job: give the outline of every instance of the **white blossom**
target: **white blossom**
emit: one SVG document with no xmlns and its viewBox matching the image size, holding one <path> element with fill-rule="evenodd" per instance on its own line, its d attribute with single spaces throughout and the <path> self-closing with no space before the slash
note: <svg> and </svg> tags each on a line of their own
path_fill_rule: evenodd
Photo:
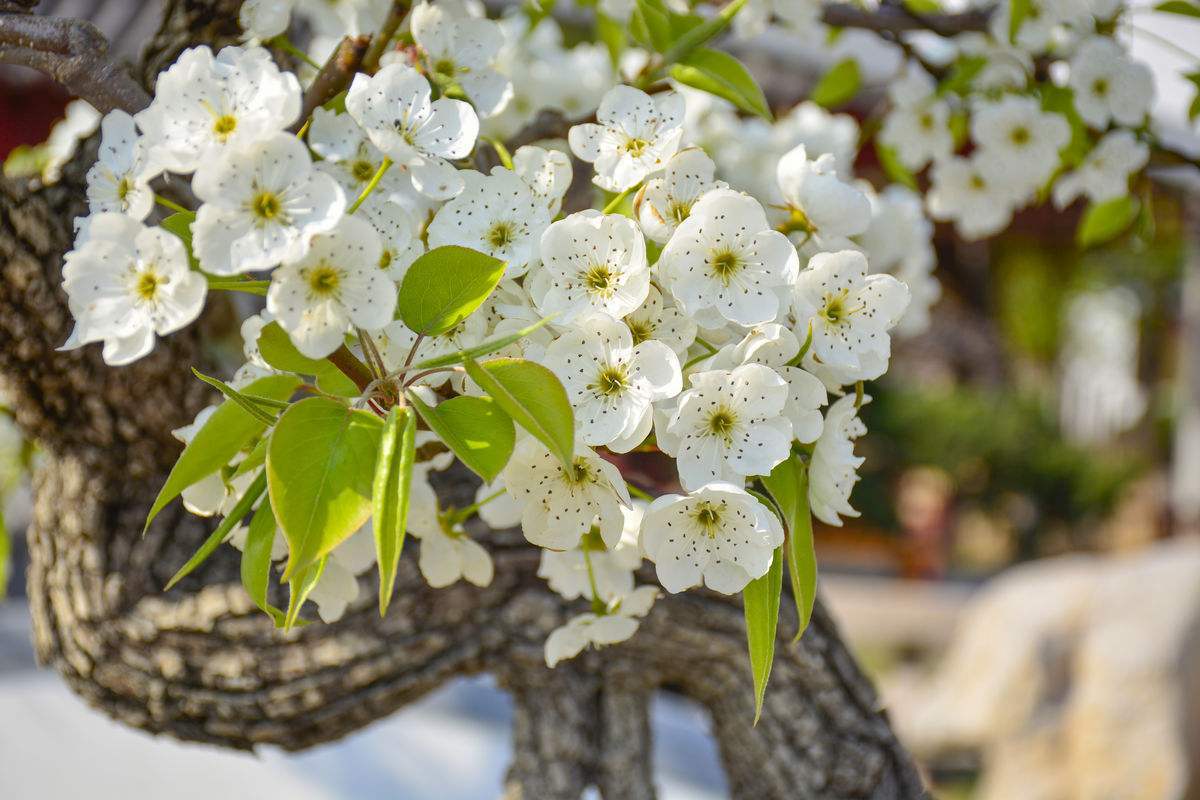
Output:
<svg viewBox="0 0 1200 800">
<path fill-rule="evenodd" d="M 572 618 L 567 624 L 552 631 L 545 644 L 545 660 L 548 667 L 552 668 L 561 661 L 575 657 L 589 645 L 596 647 L 614 644 L 627 640 L 635 634 L 639 626 L 639 619 L 647 614 L 659 593 L 656 587 L 643 586 L 609 605 L 603 614 L 588 612 Z"/>
<path fill-rule="evenodd" d="M 951 106 L 936 94 L 936 85 L 931 77 L 921 68 L 910 62 L 901 77 L 888 88 L 893 105 L 885 119 L 879 134 L 880 141 L 894 149 L 900 162 L 910 170 L 919 170 L 932 161 L 938 161 L 950 155 L 954 149 L 954 140 L 949 126 Z"/>
<path fill-rule="evenodd" d="M 577 321 L 575 326 L 564 331 L 547 349 L 543 361 L 562 381 L 574 409 L 577 433 L 588 445 L 606 445 L 615 452 L 626 452 L 641 443 L 650 432 L 652 425 L 651 403 L 678 395 L 682 387 L 681 369 L 676 354 L 662 342 L 651 339 L 634 345 L 632 335 L 624 323 L 606 314 L 597 313 Z"/>
<path fill-rule="evenodd" d="M 243 30 L 247 39 L 267 40 L 285 33 L 289 26 L 295 0 L 245 0 L 239 11 L 239 23 Z"/>
<path fill-rule="evenodd" d="M 643 231 L 647 238 L 659 244 L 665 244 L 670 238 L 675 229 L 689 216 L 693 207 L 703 194 L 711 189 L 728 187 L 725 183 L 715 180 L 715 164 L 701 148 L 690 147 L 679 151 L 668 162 L 663 176 L 649 180 L 638 194 L 634 206 Z"/>
<path fill-rule="evenodd" d="M 596 526 L 606 546 L 615 547 L 620 540 L 623 528 L 622 505 L 630 507 L 631 501 L 623 479 L 615 466 L 599 457 L 583 444 L 577 444 L 572 465 L 566 467 L 536 439 L 528 437 L 517 444 L 512 457 L 502 474 L 509 492 L 523 504 L 521 524 L 526 539 L 535 545 L 558 550 L 567 550 L 578 545 L 582 536 Z"/>
<path fill-rule="evenodd" d="M 422 75 L 410 67 L 393 63 L 382 68 L 373 76 L 357 74 L 347 94 L 346 107 L 351 116 L 365 129 L 372 142 L 398 165 L 409 170 L 414 187 L 428 196 L 437 199 L 447 199 L 458 194 L 463 188 L 463 181 L 457 170 L 446 160 L 462 158 L 472 151 L 478 132 L 478 118 L 473 108 L 465 102 L 444 97 L 432 102 L 430 85 Z"/>
<path fill-rule="evenodd" d="M 287 262 L 273 273 L 267 296 L 267 310 L 273 314 L 301 353 L 311 358 L 323 358 L 341 346 L 349 327 L 353 325 L 368 330 L 378 330 L 391 322 L 396 304 L 396 295 L 393 285 L 379 268 L 381 249 L 378 237 L 368 223 L 354 217 L 343 217 L 332 231 L 315 238 L 306 256 L 293 262 Z"/>
<path fill-rule="evenodd" d="M 860 515 L 849 503 L 850 493 L 859 479 L 857 471 L 865 459 L 854 454 L 854 440 L 867 432 L 858 414 L 853 394 L 842 397 L 832 404 L 826 413 L 824 429 L 814 448 L 809 468 L 809 502 L 812 513 L 823 522 L 836 526 L 841 526 L 841 516 L 856 517 Z M 864 396 L 863 403 L 871 399 Z"/>
<path fill-rule="evenodd" d="M 597 111 L 597 123 L 585 123 L 573 126 L 568 133 L 568 141 L 575 155 L 595 168 L 594 183 L 604 189 L 617 192 L 632 188 L 651 174 L 663 168 L 667 160 L 678 150 L 683 132 L 684 101 L 680 94 L 669 92 L 652 96 L 630 86 L 618 85 L 605 94 Z"/>
<path fill-rule="evenodd" d="M 436 214 L 428 230 L 430 249 L 452 244 L 467 247 L 490 255 L 506 263 L 505 277 L 514 278 L 523 275 L 532 261 L 536 260 L 540 241 L 551 221 L 549 209 L 513 171 L 497 166 L 490 176 L 467 170 L 461 173 L 465 186 L 463 192 L 445 204 Z"/>
<path fill-rule="evenodd" d="M 447 87 L 454 85 L 460 87 L 482 118 L 501 112 L 512 96 L 513 90 L 511 81 L 495 69 L 494 63 L 505 40 L 499 25 L 494 21 L 455 14 L 445 3 L 434 3 L 427 0 L 415 6 L 411 13 L 411 30 L 416 43 L 424 53 L 429 74 L 437 81 Z"/>
<path fill-rule="evenodd" d="M 1148 145 L 1138 140 L 1131 131 L 1119 129 L 1106 134 L 1075 170 L 1060 177 L 1053 188 L 1054 205 L 1061 210 L 1082 194 L 1094 203 L 1099 203 L 1128 195 L 1130 176 L 1141 169 L 1148 163 L 1150 151 Z"/>
<path fill-rule="evenodd" d="M 339 221 L 346 203 L 342 190 L 330 176 L 314 169 L 307 149 L 295 136 L 279 134 L 238 147 L 227 148 L 213 163 L 201 165 L 192 182 L 193 191 L 202 202 L 192 227 L 194 252 L 205 270 L 218 275 L 230 275 L 273 267 L 285 260 L 296 260 L 304 256 L 314 235 L 330 230 Z"/>
<path fill-rule="evenodd" d="M 421 469 L 414 471 L 410 493 L 410 502 L 407 531 L 421 541 L 418 566 L 427 583 L 434 588 L 443 588 L 463 579 L 479 587 L 489 586 L 494 576 L 494 567 L 488 551 L 468 536 L 461 526 L 452 526 L 441 517 L 435 493 Z"/>
<path fill-rule="evenodd" d="M 1152 107 L 1155 96 L 1153 74 L 1148 66 L 1130 59 L 1121 46 L 1110 37 L 1096 36 L 1081 44 L 1070 61 L 1069 85 L 1074 91 L 1075 106 L 1082 119 L 1093 127 L 1104 129 L 1111 121 L 1124 126 L 1135 127 L 1141 124 Z"/>
<path fill-rule="evenodd" d="M 558 313 L 557 322 L 566 323 L 589 312 L 598 311 L 620 317 L 638 308 L 647 296 L 650 278 L 644 239 L 635 222 L 620 215 L 608 215 L 589 209 L 569 216 L 550 225 L 542 236 L 540 246 L 543 267 L 535 277 L 540 281 L 529 288 L 543 314 Z"/>
<path fill-rule="evenodd" d="M 763 365 L 750 363 L 731 370 L 714 370 L 692 374 L 690 387 L 680 397 L 678 407 L 667 423 L 666 431 L 674 440 L 670 443 L 659 436 L 660 449 L 674 450 L 681 482 L 685 489 L 695 489 L 713 481 L 738 481 L 747 476 L 769 474 L 772 468 L 788 456 L 793 435 L 791 423 L 784 413 L 789 391 L 787 384 L 777 372 Z"/>
<path fill-rule="evenodd" d="M 1000 100 L 980 103 L 972 115 L 971 126 L 972 137 L 981 149 L 979 157 L 996 160 L 998 168 L 1007 173 L 1007 181 L 1022 193 L 1032 192 L 1051 175 L 1060 162 L 1060 150 L 1067 145 L 1071 137 L 1070 125 L 1062 115 L 1042 110 L 1037 98 L 1007 94 Z"/>
<path fill-rule="evenodd" d="M 149 161 L 145 145 L 138 135 L 133 118 L 123 110 L 113 110 L 101 122 L 102 137 L 97 160 L 87 173 L 87 193 L 89 208 L 92 213 L 111 212 L 123 213 L 137 220 L 144 220 L 154 206 L 154 194 L 148 182 L 159 172 Z"/>
<path fill-rule="evenodd" d="M 969 157 L 951 157 L 936 164 L 932 171 L 932 186 L 926 198 L 930 214 L 937 220 L 953 220 L 958 234 L 968 240 L 983 238 L 999 232 L 1011 221 L 1017 194 L 1009 180 L 1004 165 L 977 151 Z"/>
<path fill-rule="evenodd" d="M 644 513 L 644 507 L 622 508 L 624 524 L 620 541 L 612 548 L 606 547 L 597 534 L 586 534 L 576 548 L 561 552 L 542 550 L 537 576 L 544 578 L 552 590 L 567 600 L 581 598 L 592 599 L 592 585 L 594 580 L 598 600 L 607 603 L 629 594 L 634 588 L 633 572 L 642 564 L 639 533 Z"/>
<path fill-rule="evenodd" d="M 646 298 L 642 305 L 625 316 L 624 321 L 632 334 L 634 345 L 649 340 L 655 340 L 667 345 L 682 360 L 688 349 L 696 339 L 697 329 L 695 322 L 673 305 L 667 305 L 662 292 L 652 283 L 649 288 Z"/>
<path fill-rule="evenodd" d="M 156 334 L 162 337 L 185 326 L 198 317 L 204 305 L 208 285 L 202 275 L 190 270 L 182 240 L 158 227 L 147 227 L 124 214 L 104 213 L 93 215 L 87 241 L 64 257 L 63 287 L 77 325 L 62 349 L 73 349 L 92 342 L 104 341 L 103 358 L 110 365 L 125 365 L 146 355 L 153 348 Z"/>
<path fill-rule="evenodd" d="M 836 171 L 833 157 L 827 154 L 810 161 L 805 145 L 799 145 L 780 159 L 777 170 L 777 178 L 784 202 L 792 217 L 792 225 L 807 238 L 811 238 L 820 249 L 835 249 L 845 247 L 849 237 L 862 233 L 869 222 L 870 208 L 866 195 L 858 188 L 841 180 Z"/>
<path fill-rule="evenodd" d="M 667 591 L 674 593 L 702 584 L 713 590 L 727 594 L 739 592 L 752 580 L 764 575 L 770 568 L 775 550 L 784 540 L 783 527 L 774 513 L 738 485 L 712 481 L 686 496 L 665 495 L 656 499 L 647 510 L 641 529 L 644 553 L 656 566 L 657 577 Z"/>
<path fill-rule="evenodd" d="M 534 195 L 546 208 L 551 218 L 557 215 L 561 207 L 562 200 L 572 181 L 573 173 L 569 157 L 563 152 L 530 145 L 519 147 L 512 155 L 513 168 L 516 173 L 526 184 Z"/>
<path fill-rule="evenodd" d="M 300 86 L 294 74 L 279 71 L 267 50 L 259 47 L 225 47 L 214 57 L 209 47 L 202 46 L 184 51 L 172 66 L 158 76 L 154 98 L 149 107 L 137 114 L 135 118 L 150 147 L 152 160 L 171 171 L 187 173 L 209 163 L 228 147 L 255 142 L 284 130 L 296 120 L 301 108 Z"/>
<path fill-rule="evenodd" d="M 781 294 L 794 283 L 798 269 L 798 254 L 785 235 L 771 228 L 761 205 L 752 197 L 727 189 L 716 189 L 705 194 L 674 233 L 660 256 L 657 268 L 667 281 L 671 293 L 684 309 L 702 325 L 712 326 L 722 318 L 743 325 L 751 325 L 773 320 L 781 312 Z"/>
</svg>

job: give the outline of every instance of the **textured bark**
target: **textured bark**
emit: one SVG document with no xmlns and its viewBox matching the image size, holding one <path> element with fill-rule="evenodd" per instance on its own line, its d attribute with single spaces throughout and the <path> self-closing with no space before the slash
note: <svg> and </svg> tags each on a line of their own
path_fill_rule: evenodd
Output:
<svg viewBox="0 0 1200 800">
<path fill-rule="evenodd" d="M 246 750 L 267 742 L 292 750 L 334 740 L 396 710 L 458 676 L 491 672 L 515 698 L 514 761 L 504 789 L 509 798 L 574 798 L 594 784 L 608 800 L 653 798 L 648 702 L 655 690 L 669 686 L 708 708 L 734 798 L 916 798 L 925 794 L 911 761 L 897 742 L 875 697 L 821 606 L 800 645 L 789 645 L 796 621 L 786 602 L 777 659 L 760 724 L 751 728 L 752 694 L 739 601 L 699 592 L 661 599 L 631 642 L 546 670 L 541 647 L 548 632 L 581 609 L 550 593 L 536 576 L 537 554 L 514 532 L 477 531 L 495 554 L 496 581 L 484 590 L 464 584 L 433 591 L 419 578 L 411 552 L 401 562 L 396 600 L 382 621 L 374 607 L 374 578 L 365 578 L 360 600 L 337 625 L 310 625 L 286 635 L 276 631 L 240 588 L 235 551 L 225 547 L 168 594 L 160 588 L 206 535 L 209 525 L 173 507 L 160 515 L 146 536 L 139 534 L 146 510 L 178 450 L 168 431 L 188 421 L 212 396 L 188 375 L 187 365 L 203 360 L 196 327 L 172 336 L 148 358 L 120 370 L 103 366 L 96 347 L 59 354 L 71 324 L 60 285 L 61 253 L 70 246 L 72 217 L 83 213 L 82 176 L 92 155 L 83 152 L 56 187 L 38 189 L 0 183 L 0 380 L 21 426 L 46 452 L 35 478 L 29 592 L 38 658 L 58 670 L 79 695 L 125 724 L 156 733 Z M 184 0 L 168 4 L 167 24 L 154 42 L 142 75 L 149 77 L 191 41 L 217 41 L 227 36 L 237 3 Z M 455 472 L 439 487 L 451 503 L 473 492 L 469 477 Z"/>
</svg>

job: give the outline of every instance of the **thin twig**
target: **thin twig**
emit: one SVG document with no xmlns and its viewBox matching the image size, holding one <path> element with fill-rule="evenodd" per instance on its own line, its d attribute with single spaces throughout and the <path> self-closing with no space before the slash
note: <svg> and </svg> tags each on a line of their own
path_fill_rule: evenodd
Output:
<svg viewBox="0 0 1200 800">
<path fill-rule="evenodd" d="M 150 95 L 128 72 L 109 57 L 107 40 L 93 24 L 85 20 L 42 16 L 18 12 L 0 14 L 0 62 L 26 66 L 41 71 L 62 85 L 74 95 L 87 101 L 104 114 L 116 108 L 134 114 L 150 105 Z"/>
<path fill-rule="evenodd" d="M 346 36 L 321 69 L 304 94 L 301 114 L 292 127 L 291 132 L 296 133 L 306 124 L 315 110 L 336 96 L 347 87 L 362 62 L 370 41 L 370 36 Z"/>
<path fill-rule="evenodd" d="M 411 0 L 394 0 L 392 7 L 380 30 L 372 42 L 362 61 L 361 70 L 370 74 L 376 69 L 382 56 L 391 42 L 408 12 L 411 5 Z"/>
</svg>

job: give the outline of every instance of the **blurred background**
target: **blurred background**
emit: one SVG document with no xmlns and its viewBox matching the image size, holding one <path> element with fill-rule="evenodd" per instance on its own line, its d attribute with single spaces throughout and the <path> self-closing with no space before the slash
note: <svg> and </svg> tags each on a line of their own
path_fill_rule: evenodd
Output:
<svg viewBox="0 0 1200 800">
<path fill-rule="evenodd" d="M 1170 798 L 1200 795 L 1200 203 L 1188 207 L 1184 194 L 1146 186 L 1149 203 L 1133 234 L 1099 250 L 1079 251 L 1073 239 L 1079 210 L 1029 209 L 1002 236 L 984 243 L 964 243 L 945 225 L 934 231 L 942 296 L 927 331 L 899 340 L 889 375 L 872 387 L 864 415 L 870 433 L 858 442 L 867 470 L 852 499 L 862 518 L 816 532 L 824 596 L 862 664 L 874 676 L 902 740 L 913 750 L 942 798 Z M 23 592 L 29 468 L 38 456 L 0 414 L 0 796 L 55 797 L 86 791 L 91 798 L 139 796 L 339 798 L 388 795 L 409 798 L 478 798 L 498 795 L 508 756 L 511 709 L 505 696 L 486 681 L 462 682 L 345 741 L 296 756 L 266 750 L 256 757 L 160 740 L 125 729 L 87 709 L 59 680 L 35 668 Z M 0 70 L 0 157 L 11 172 L 45 171 L 96 125 L 97 117 L 35 73 L 3 66 Z M 665 694 L 655 707 L 656 774 L 665 798 L 720 798 L 726 792 L 703 712 Z M 1176 46 L 1135 38 L 1133 52 L 1159 74 L 1157 127 L 1178 149 L 1195 154 L 1200 141 L 1184 121 L 1195 90 L 1178 76 L 1187 51 L 1200 54 L 1200 21 L 1142 21 Z M 846 34 L 831 49 L 807 51 L 768 38 L 749 58 L 773 93 L 799 96 L 823 66 L 855 51 L 868 68 L 886 74 L 887 49 Z M 92 18 L 130 59 L 157 24 L 158 3 L 46 0 L 40 12 Z M 881 171 L 866 152 L 855 171 L 880 185 Z M 779 52 L 799 65 L 780 91 Z"/>
</svg>

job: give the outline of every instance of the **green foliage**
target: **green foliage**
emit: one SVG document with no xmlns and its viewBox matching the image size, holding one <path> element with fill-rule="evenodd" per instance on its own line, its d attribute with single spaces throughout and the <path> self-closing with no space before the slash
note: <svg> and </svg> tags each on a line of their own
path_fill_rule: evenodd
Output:
<svg viewBox="0 0 1200 800">
<path fill-rule="evenodd" d="M 743 601 L 749 656 L 755 694 L 755 725 L 760 717 L 766 688 L 773 663 L 779 609 L 782 591 L 783 554 L 780 548 L 775 551 L 771 566 L 765 575 L 749 582 L 743 591 Z"/>
<path fill-rule="evenodd" d="M 861 86 L 861 72 L 857 61 L 853 58 L 846 58 L 829 69 L 813 89 L 810 95 L 812 101 L 826 108 L 835 108 L 849 102 L 858 92 Z"/>
<path fill-rule="evenodd" d="M 328 556 L 325 556 L 298 571 L 292 578 L 289 584 L 290 592 L 289 605 L 285 615 L 284 628 L 288 630 L 297 625 L 299 612 L 303 604 L 320 580 L 328 560 Z"/>
<path fill-rule="evenodd" d="M 406 272 L 399 291 L 398 315 L 410 329 L 425 336 L 436 336 L 451 330 L 481 305 L 491 293 L 504 273 L 504 262 L 469 248 L 451 245 L 434 249 L 418 258 Z"/>
<path fill-rule="evenodd" d="M 12 179 L 21 179 L 37 177 L 41 176 L 45 168 L 50 162 L 50 153 L 46 143 L 33 145 L 21 144 L 13 148 L 5 159 L 3 165 L 3 173 L 5 177 Z"/>
<path fill-rule="evenodd" d="M 243 586 L 257 607 L 270 615 L 278 627 L 283 625 L 285 620 L 284 612 L 271 605 L 267 600 L 271 563 L 271 555 L 277 528 L 276 520 L 268 497 L 262 502 L 252 518 L 249 526 L 240 564 L 240 573 Z"/>
<path fill-rule="evenodd" d="M 314 377 L 317 387 L 327 393 L 342 397 L 358 396 L 358 389 L 352 380 L 326 359 L 312 359 L 305 356 L 298 351 L 287 334 L 276 322 L 271 322 L 261 329 L 258 341 L 259 353 L 266 363 L 278 370 Z"/>
<path fill-rule="evenodd" d="M 799 625 L 795 640 L 799 640 L 809 623 L 816 598 L 817 566 L 808 496 L 807 466 L 794 453 L 790 458 L 776 466 L 770 475 L 762 478 L 762 483 L 782 513 L 787 535 L 785 550 L 793 597 L 796 607 Z"/>
<path fill-rule="evenodd" d="M 193 571 L 205 561 L 225 539 L 236 525 L 250 512 L 254 504 L 263 494 L 266 489 L 266 476 L 260 474 L 248 488 L 231 511 L 221 522 L 189 560 L 176 572 L 166 585 L 164 591 L 168 590 Z"/>
<path fill-rule="evenodd" d="M 1016 44 L 1019 31 L 1024 22 L 1029 16 L 1033 9 L 1032 0 L 1009 0 L 1009 23 L 1008 36 L 1011 44 Z"/>
<path fill-rule="evenodd" d="M 626 47 L 626 31 L 624 26 L 604 13 L 596 11 L 595 27 L 597 39 L 604 44 L 608 52 L 614 70 L 618 68 L 621 56 Z"/>
<path fill-rule="evenodd" d="M 464 362 L 467 373 L 510 417 L 543 443 L 567 467 L 573 462 L 574 434 L 574 416 L 566 391 L 553 372 L 541 365 L 524 359 L 508 358 L 493 359 L 482 364 L 469 358 Z"/>
<path fill-rule="evenodd" d="M 1160 12 L 1186 16 L 1200 18 L 1200 4 L 1183 0 L 1167 0 L 1153 7 L 1155 10 Z"/>
<path fill-rule="evenodd" d="M 967 56 L 961 58 L 956 62 L 946 78 L 942 80 L 938 87 L 938 94 L 954 93 L 959 94 L 965 94 L 970 91 L 974 80 L 987 64 L 987 58 L 980 56 Z"/>
<path fill-rule="evenodd" d="M 235 401 L 226 399 L 193 437 L 177 461 L 148 513 L 145 527 L 147 528 L 160 511 L 188 487 L 224 467 L 266 429 L 267 423 L 257 416 L 250 413 Z M 246 393 L 281 401 L 290 397 L 300 384 L 292 375 L 262 377 L 246 387 Z"/>
<path fill-rule="evenodd" d="M 519 341 L 551 321 L 555 315 L 551 314 L 532 324 L 512 333 L 486 341 L 480 344 L 462 351 L 457 352 L 419 362 L 413 366 L 412 370 L 427 369 L 461 363 L 468 358 L 475 358 L 495 352 Z"/>
<path fill-rule="evenodd" d="M 722 51 L 706 48 L 698 48 L 670 68 L 670 75 L 681 83 L 707 92 L 730 101 L 739 108 L 768 120 L 773 119 L 764 94 L 745 66 L 734 57 Z"/>
<path fill-rule="evenodd" d="M 666 52 L 674 41 L 670 13 L 661 0 L 637 0 L 629 21 L 629 30 L 635 41 L 648 48 L 661 53 Z"/>
<path fill-rule="evenodd" d="M 165 218 L 159 223 L 162 228 L 179 238 L 183 243 L 191 267 L 194 271 L 199 269 L 199 264 L 193 252 L 191 225 L 195 218 L 194 213 L 175 212 Z"/>
<path fill-rule="evenodd" d="M 1103 244 L 1116 238 L 1126 231 L 1138 216 L 1139 204 L 1134 197 L 1124 196 L 1103 202 L 1089 205 L 1080 222 L 1076 232 L 1077 245 L 1084 248 Z"/>
<path fill-rule="evenodd" d="M 882 143 L 879 138 L 875 137 L 874 142 L 875 150 L 881 166 L 887 176 L 892 181 L 901 184 L 915 191 L 919 190 L 915 176 L 899 159 L 894 149 Z"/>
<path fill-rule="evenodd" d="M 1196 89 L 1196 93 L 1189 106 L 1188 115 L 1189 121 L 1194 121 L 1200 114 L 1200 72 L 1185 73 L 1183 77 L 1192 83 Z"/>
<path fill-rule="evenodd" d="M 283 578 L 290 581 L 302 570 L 322 558 L 361 527 L 371 515 L 371 496 L 382 421 L 371 413 L 351 409 L 335 400 L 313 397 L 294 404 L 281 416 L 271 436 L 266 459 L 266 474 L 272 505 L 289 546 L 289 557 Z"/>
<path fill-rule="evenodd" d="M 1073 90 L 1068 87 L 1062 87 L 1046 84 L 1040 88 L 1042 106 L 1045 110 L 1060 114 L 1068 121 L 1071 131 L 1071 139 L 1061 152 L 1064 168 L 1074 168 L 1082 162 L 1092 148 L 1093 144 L 1087 130 L 1087 126 L 1076 110 Z"/>
<path fill-rule="evenodd" d="M 269 412 L 267 408 L 275 408 L 286 407 L 286 403 L 282 401 L 274 401 L 267 398 L 244 395 L 223 381 L 204 374 L 193 368 L 192 373 L 203 382 L 217 389 L 229 400 L 235 403 L 249 414 L 268 426 L 273 424 L 277 415 Z"/>
<path fill-rule="evenodd" d="M 393 593 L 396 574 L 405 536 L 415 453 L 416 419 L 413 409 L 392 407 L 384 424 L 372 486 L 373 525 L 380 576 L 379 605 L 381 616 L 385 615 Z"/>
<path fill-rule="evenodd" d="M 515 430 L 512 418 L 490 397 L 458 396 L 447 400 L 434 407 L 427 405 L 414 393 L 409 393 L 408 398 L 428 426 L 466 466 L 488 482 L 496 478 L 511 456 L 515 442 Z"/>
</svg>

